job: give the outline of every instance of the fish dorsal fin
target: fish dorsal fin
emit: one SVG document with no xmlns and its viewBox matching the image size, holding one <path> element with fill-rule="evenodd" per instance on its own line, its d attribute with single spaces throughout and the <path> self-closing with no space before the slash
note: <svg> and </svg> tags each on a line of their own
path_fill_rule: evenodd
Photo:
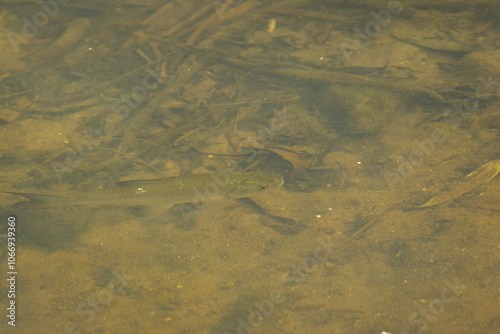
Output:
<svg viewBox="0 0 500 334">
<path fill-rule="evenodd" d="M 122 187 L 141 187 L 149 185 L 159 183 L 157 182 L 162 181 L 162 179 L 145 179 L 141 180 L 133 180 L 123 181 L 116 183 L 117 186 Z"/>
</svg>

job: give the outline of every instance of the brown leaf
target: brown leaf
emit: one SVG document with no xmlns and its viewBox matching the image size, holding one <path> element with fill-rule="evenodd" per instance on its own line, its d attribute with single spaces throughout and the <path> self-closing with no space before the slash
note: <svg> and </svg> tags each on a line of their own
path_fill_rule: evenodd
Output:
<svg viewBox="0 0 500 334">
<path fill-rule="evenodd" d="M 284 159 L 290 162 L 296 171 L 301 172 L 305 171 L 305 170 L 309 169 L 309 166 L 303 161 L 302 160 L 297 153 L 292 152 L 280 149 L 272 148 L 267 148 L 267 150 L 277 154 L 281 156 Z"/>
<path fill-rule="evenodd" d="M 428 207 L 443 203 L 453 199 L 455 199 L 470 191 L 483 185 L 497 175 L 500 171 L 500 159 L 494 160 L 480 167 L 465 177 L 462 181 L 452 184 L 449 190 L 445 191 L 418 207 Z"/>
</svg>

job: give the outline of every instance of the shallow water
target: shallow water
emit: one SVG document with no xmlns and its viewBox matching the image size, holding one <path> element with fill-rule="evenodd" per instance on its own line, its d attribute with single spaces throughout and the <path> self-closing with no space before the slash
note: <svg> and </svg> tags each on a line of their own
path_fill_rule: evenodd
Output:
<svg viewBox="0 0 500 334">
<path fill-rule="evenodd" d="M 15 298 L 8 297 L 11 287 L 4 278 L 0 287 L 0 301 L 3 311 L 1 331 L 23 333 L 415 333 L 497 333 L 500 326 L 498 311 L 498 211 L 483 209 L 480 205 L 499 200 L 499 176 L 472 185 L 470 190 L 446 202 L 426 208 L 416 207 L 461 183 L 466 175 L 499 157 L 498 52 L 498 9 L 490 1 L 433 3 L 366 1 L 292 1 L 173 2 L 123 0 L 106 6 L 94 1 L 44 7 L 33 1 L 1 3 L 0 111 L 1 181 L 3 191 L 60 194 L 110 187 L 120 181 L 219 171 L 263 170 L 281 173 L 285 179 L 284 186 L 244 201 L 229 200 L 220 205 L 179 206 L 152 220 L 138 218 L 131 207 L 79 207 L 34 211 L 10 209 L 20 198 L 3 193 L 0 234 L 8 233 L 8 217 L 15 217 Z M 0 238 L 2 275 L 7 278 L 8 240 Z M 8 324 L 6 307 L 15 299 L 15 328 Z"/>
</svg>

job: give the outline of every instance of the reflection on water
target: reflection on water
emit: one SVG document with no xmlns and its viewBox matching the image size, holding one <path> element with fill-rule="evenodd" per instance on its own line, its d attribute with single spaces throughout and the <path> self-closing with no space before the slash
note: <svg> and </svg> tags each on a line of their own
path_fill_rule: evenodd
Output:
<svg viewBox="0 0 500 334">
<path fill-rule="evenodd" d="M 500 188 L 496 170 L 484 168 L 498 165 L 499 105 L 498 7 L 488 1 L 408 2 L 378 1 L 274 1 L 270 3 L 255 0 L 199 1 L 124 0 L 113 2 L 1 1 L 0 102 L 1 179 L 4 191 L 60 194 L 112 187 L 121 180 L 146 179 L 208 172 L 271 171 L 285 176 L 284 186 L 243 201 L 232 200 L 205 206 L 177 207 L 154 219 L 137 218 L 132 207 L 79 207 L 34 211 L 10 209 L 19 198 L 3 194 L 1 233 L 7 234 L 7 215 L 15 215 L 17 226 L 16 328 L 2 321 L 2 329 L 24 333 L 383 333 L 497 333 L 500 322 L 495 306 L 498 301 L 498 208 Z M 7 275 L 7 237 L 0 239 L 3 275 Z M 5 310 L 9 302 L 7 280 L 2 280 L 0 300 Z"/>
</svg>

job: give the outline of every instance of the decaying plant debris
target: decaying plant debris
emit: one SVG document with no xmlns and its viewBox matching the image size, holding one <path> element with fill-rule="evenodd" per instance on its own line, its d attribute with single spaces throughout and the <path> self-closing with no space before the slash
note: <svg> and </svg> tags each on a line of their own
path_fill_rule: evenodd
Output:
<svg viewBox="0 0 500 334">
<path fill-rule="evenodd" d="M 217 210 L 200 210 L 184 220 L 185 211 L 158 222 L 136 223 L 129 214 L 108 210 L 26 214 L 25 234 L 28 245 L 23 256 L 33 275 L 26 277 L 26 292 L 38 298 L 23 311 L 31 321 L 31 331 L 61 332 L 68 320 L 87 332 L 156 332 L 236 332 L 239 317 L 244 317 L 276 287 L 285 290 L 287 300 L 264 322 L 262 332 L 315 332 L 319 329 L 334 332 L 401 332 L 408 317 L 436 297 L 442 286 L 428 284 L 459 276 L 470 290 L 440 316 L 431 331 L 456 333 L 458 327 L 488 333 L 488 323 L 498 324 L 498 316 L 486 311 L 467 323 L 479 297 L 492 306 L 493 285 L 479 288 L 477 282 L 491 279 L 478 273 L 493 272 L 498 236 L 498 171 L 500 51 L 498 45 L 500 10 L 494 1 L 401 2 L 404 8 L 368 37 L 366 25 L 376 21 L 374 14 L 387 9 L 388 1 L 270 1 L 246 0 L 204 1 L 124 0 L 105 3 L 93 0 L 68 2 L 31 36 L 23 36 L 23 16 L 30 20 L 41 8 L 38 0 L 0 1 L 0 154 L 4 191 L 59 192 L 109 186 L 124 178 L 141 179 L 204 172 L 258 169 L 279 172 L 285 177 L 284 187 L 275 193 Z M 102 290 L 121 267 L 135 277 L 89 323 L 77 311 L 78 304 Z M 313 257 L 319 239 L 347 246 L 299 273 L 295 268 Z M 37 314 L 40 306 L 47 306 L 50 324 Z M 3 203 L 12 204 L 16 200 L 4 194 Z M 72 268 L 68 275 L 59 268 Z"/>
</svg>

